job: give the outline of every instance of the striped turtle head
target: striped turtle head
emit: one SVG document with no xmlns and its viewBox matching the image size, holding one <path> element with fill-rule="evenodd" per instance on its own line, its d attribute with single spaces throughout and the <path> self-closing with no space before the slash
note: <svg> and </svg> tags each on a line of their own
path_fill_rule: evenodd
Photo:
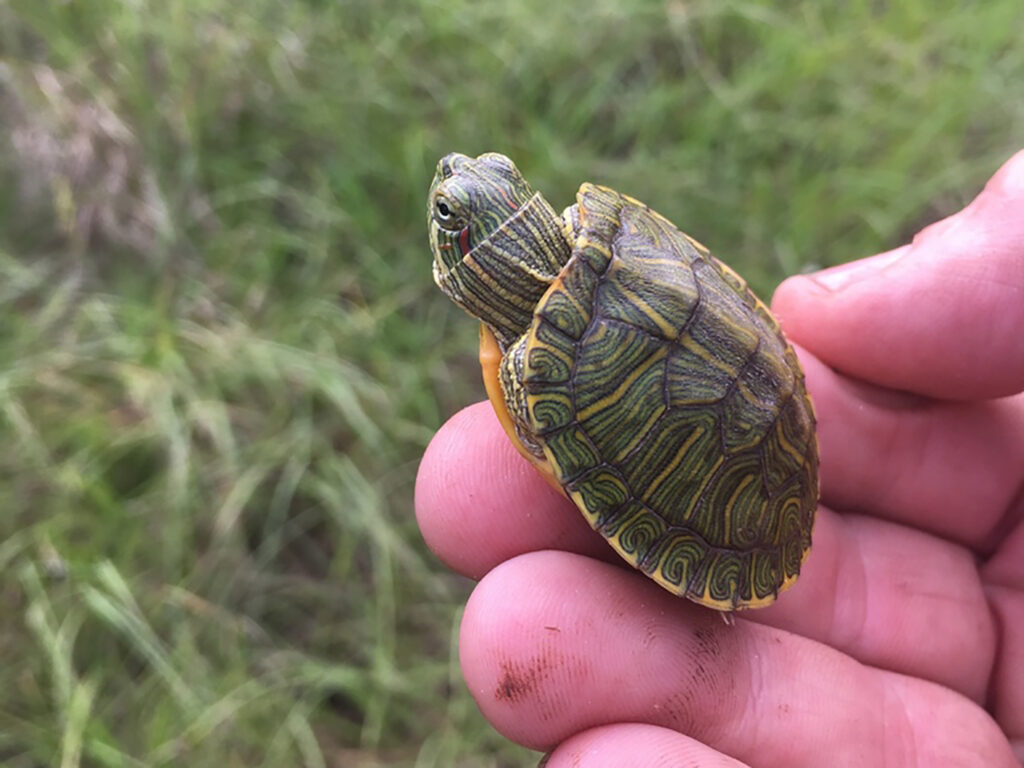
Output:
<svg viewBox="0 0 1024 768">
<path fill-rule="evenodd" d="M 435 274 L 449 270 L 457 264 L 476 246 L 497 230 L 524 204 L 534 195 L 533 191 L 509 158 L 498 153 L 486 153 L 475 159 L 458 153 L 451 153 L 439 161 L 428 199 L 428 223 L 431 245 L 435 260 Z"/>
<path fill-rule="evenodd" d="M 485 153 L 474 159 L 454 152 L 440 159 L 428 196 L 427 222 L 433 258 L 433 279 L 446 295 L 493 330 L 503 348 L 526 330 L 537 302 L 571 253 L 558 215 L 540 194 L 534 192 L 510 159 L 499 153 Z"/>
</svg>

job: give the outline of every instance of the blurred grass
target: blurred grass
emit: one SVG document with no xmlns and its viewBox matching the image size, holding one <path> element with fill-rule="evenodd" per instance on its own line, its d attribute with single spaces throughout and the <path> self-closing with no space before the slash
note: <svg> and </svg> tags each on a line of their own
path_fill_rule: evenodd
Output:
<svg viewBox="0 0 1024 768">
<path fill-rule="evenodd" d="M 430 283 L 422 200 L 437 158 L 448 150 L 507 152 L 556 206 L 568 204 L 580 180 L 600 181 L 641 197 L 728 260 L 764 294 L 785 274 L 894 247 L 922 225 L 964 204 L 1024 136 L 1024 51 L 1016 37 L 1024 17 L 1018 2 L 661 2 L 492 2 L 135 0 L 52 3 L 0 0 L 0 429 L 0 612 L 0 763 L 11 766 L 511 766 L 536 759 L 489 731 L 460 682 L 455 645 L 459 606 L 470 585 L 446 573 L 420 543 L 410 505 L 417 458 L 443 418 L 482 393 L 475 365 L 475 329 Z"/>
</svg>

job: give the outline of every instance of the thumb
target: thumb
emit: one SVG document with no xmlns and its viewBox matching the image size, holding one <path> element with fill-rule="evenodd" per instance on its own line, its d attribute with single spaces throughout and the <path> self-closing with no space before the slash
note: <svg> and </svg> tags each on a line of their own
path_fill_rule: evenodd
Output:
<svg viewBox="0 0 1024 768">
<path fill-rule="evenodd" d="M 1002 167 L 973 202 L 963 210 L 925 229 L 908 246 L 811 275 L 791 278 L 778 287 L 772 305 L 789 337 L 840 372 L 884 386 L 947 399 L 983 399 L 1010 395 L 1024 390 L 1024 154 L 1021 150 Z"/>
</svg>

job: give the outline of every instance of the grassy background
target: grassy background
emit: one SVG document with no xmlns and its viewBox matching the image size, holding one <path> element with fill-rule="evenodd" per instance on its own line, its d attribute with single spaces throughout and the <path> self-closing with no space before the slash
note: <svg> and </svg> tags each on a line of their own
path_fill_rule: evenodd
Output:
<svg viewBox="0 0 1024 768">
<path fill-rule="evenodd" d="M 783 275 L 895 246 L 922 224 L 958 208 L 1022 141 L 1024 61 L 1019 0 L 868 2 L 670 0 L 638 3 L 452 0 L 305 0 L 93 0 L 58 3 L 0 0 L 0 612 L 0 762 L 9 766 L 513 766 L 537 759 L 490 732 L 459 680 L 455 644 L 459 607 L 471 585 L 445 572 L 419 541 L 410 505 L 418 456 L 443 418 L 482 394 L 475 365 L 475 327 L 430 284 L 423 197 L 438 156 L 448 151 L 505 150 L 558 208 L 588 178 L 644 198 L 730 262 L 766 295 Z"/>
</svg>

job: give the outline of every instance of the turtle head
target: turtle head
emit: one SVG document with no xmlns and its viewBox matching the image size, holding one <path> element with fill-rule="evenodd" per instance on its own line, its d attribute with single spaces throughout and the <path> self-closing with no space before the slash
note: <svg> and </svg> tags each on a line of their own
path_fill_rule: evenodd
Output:
<svg viewBox="0 0 1024 768">
<path fill-rule="evenodd" d="M 475 159 L 456 153 L 450 153 L 439 161 L 429 195 L 428 206 L 428 225 L 436 270 L 449 270 L 457 264 L 477 245 L 485 240 L 515 214 L 534 195 L 533 190 L 510 159 L 500 153 L 486 153 Z"/>
<path fill-rule="evenodd" d="M 511 160 L 500 153 L 486 153 L 474 159 L 454 152 L 440 159 L 428 196 L 427 222 L 433 258 L 433 280 L 454 302 L 492 328 L 503 348 L 527 329 L 536 303 L 569 258 L 570 250 L 558 215 L 540 194 L 534 192 Z"/>
</svg>

